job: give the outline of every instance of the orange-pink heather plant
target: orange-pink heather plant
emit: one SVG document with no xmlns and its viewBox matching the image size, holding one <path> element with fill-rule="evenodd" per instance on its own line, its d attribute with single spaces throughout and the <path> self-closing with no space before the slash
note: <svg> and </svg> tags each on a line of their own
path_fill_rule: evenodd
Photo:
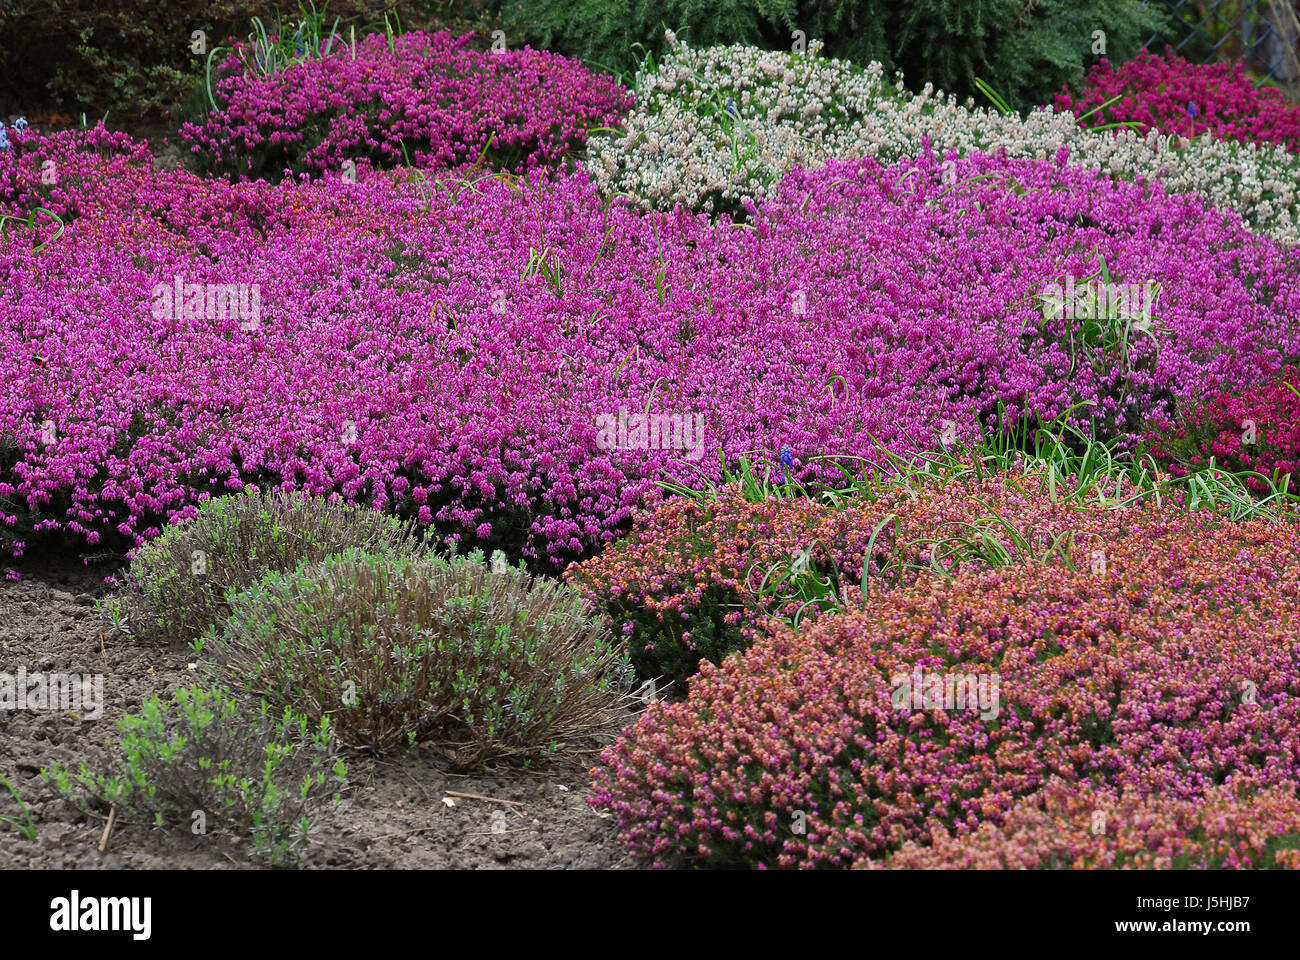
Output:
<svg viewBox="0 0 1300 960">
<path fill-rule="evenodd" d="M 1283 783 L 1256 791 L 1248 787 L 1211 787 L 1196 799 L 1180 799 L 1130 792 L 1121 797 L 1112 790 L 1096 789 L 1057 778 L 1031 797 L 1016 803 L 999 826 L 988 821 L 961 836 L 939 831 L 925 843 L 909 841 L 883 862 L 864 858 L 853 866 L 868 869 L 1237 869 L 1300 869 L 1300 801 L 1295 783 Z"/>
<path fill-rule="evenodd" d="M 748 647 L 767 617 L 812 620 L 823 611 L 861 603 L 864 574 L 868 594 L 911 584 L 921 577 L 987 565 L 987 536 L 996 540 L 992 559 L 1002 562 L 1042 558 L 1072 544 L 1091 565 L 1091 551 L 1104 548 L 1114 524 L 1111 505 L 1098 498 L 1076 498 L 1077 479 L 1065 478 L 1052 487 L 1046 474 L 1007 469 L 978 476 L 973 473 L 941 483 L 884 485 L 876 498 L 853 498 L 840 508 L 804 497 L 749 502 L 738 486 L 727 486 L 705 505 L 681 496 L 635 513 L 631 531 L 600 554 L 566 568 L 565 578 L 621 624 L 640 675 L 682 680 L 695 672 L 702 658 L 717 664 L 727 654 Z M 804 550 L 803 575 L 795 569 Z"/>
<path fill-rule="evenodd" d="M 649 864 L 779 867 L 847 866 L 946 831 L 961 833 L 1004 823 L 1009 812 L 1056 777 L 1130 794 L 1193 800 L 1222 785 L 1277 786 L 1300 779 L 1300 528 L 1289 522 L 1231 522 L 1211 512 L 1171 512 L 1152 505 L 1104 513 L 1105 565 L 1029 561 L 945 579 L 929 577 L 869 600 L 862 608 L 819 620 L 799 633 L 778 625 L 743 653 L 701 667 L 683 702 L 654 704 L 603 755 L 593 774 L 593 806 L 614 816 L 632 856 Z M 994 712 L 939 708 L 942 700 L 898 700 L 899 682 L 918 674 L 996 677 L 999 701 Z"/>
</svg>

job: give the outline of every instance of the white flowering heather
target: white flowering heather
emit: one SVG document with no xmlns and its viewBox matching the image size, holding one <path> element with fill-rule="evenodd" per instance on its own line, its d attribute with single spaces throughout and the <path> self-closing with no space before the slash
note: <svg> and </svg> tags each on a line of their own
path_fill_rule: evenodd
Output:
<svg viewBox="0 0 1300 960">
<path fill-rule="evenodd" d="M 705 211 L 732 210 L 772 195 L 776 181 L 794 166 L 819 167 L 827 160 L 872 156 L 885 163 L 924 152 L 926 139 L 939 154 L 1005 150 L 1010 156 L 1046 159 L 1067 148 L 1070 160 L 1123 179 L 1150 178 L 1172 193 L 1197 193 L 1219 208 L 1236 210 L 1249 226 L 1288 243 L 1300 239 L 1300 157 L 1279 147 L 1216 140 L 1207 135 L 1191 140 L 1151 133 L 1143 138 L 1129 130 L 1099 132 L 1080 127 L 1072 113 L 1041 109 L 1024 116 L 998 114 L 927 87 L 919 94 L 906 94 L 900 74 L 890 83 L 881 64 L 862 65 L 817 56 L 823 44 L 810 40 L 806 56 L 738 45 L 693 49 L 669 34 L 670 49 L 662 63 L 639 72 L 635 92 L 636 107 L 620 132 L 591 138 L 588 167 L 604 191 L 630 195 L 646 206 L 669 209 L 678 204 Z"/>
</svg>

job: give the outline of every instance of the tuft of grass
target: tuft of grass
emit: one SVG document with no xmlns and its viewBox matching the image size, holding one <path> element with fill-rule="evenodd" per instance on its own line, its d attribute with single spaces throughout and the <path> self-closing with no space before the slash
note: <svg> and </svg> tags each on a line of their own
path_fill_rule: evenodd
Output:
<svg viewBox="0 0 1300 960">
<path fill-rule="evenodd" d="M 1016 113 L 1008 102 L 988 83 L 981 78 L 976 78 L 974 82 L 975 86 L 1004 117 Z"/>
<path fill-rule="evenodd" d="M 250 21 L 252 28 L 247 46 L 235 50 L 247 72 L 270 75 L 315 58 L 324 58 L 332 53 L 337 43 L 343 47 L 338 29 L 340 18 L 336 17 L 332 25 L 326 30 L 328 2 L 318 11 L 313 0 L 308 0 L 307 7 L 299 0 L 299 18 L 296 25 L 287 24 L 278 16 L 274 29 L 269 31 L 261 18 L 254 15 Z M 219 109 L 213 93 L 212 70 L 213 59 L 219 51 L 231 52 L 230 48 L 215 45 L 209 52 L 206 63 L 206 85 L 209 102 L 213 111 Z M 352 33 L 352 55 L 355 60 L 355 33 Z M 389 42 L 394 42 L 391 25 L 388 29 Z"/>
<path fill-rule="evenodd" d="M 4 777 L 0 777 L 0 785 L 7 789 L 22 812 L 22 819 L 0 813 L 0 823 L 7 823 L 14 827 L 24 838 L 30 841 L 35 840 L 35 834 L 30 813 L 27 807 L 14 787 Z"/>
<path fill-rule="evenodd" d="M 28 211 L 27 216 L 23 217 L 7 214 L 0 214 L 0 240 L 8 240 L 14 224 L 26 227 L 34 239 L 37 235 L 36 217 L 38 213 L 47 216 L 55 222 L 56 228 L 54 235 L 47 240 L 34 246 L 34 252 L 39 253 L 60 238 L 65 231 L 66 225 L 61 217 L 52 210 L 45 207 L 37 207 Z"/>
<path fill-rule="evenodd" d="M 841 509 L 860 499 L 877 500 L 901 488 L 914 490 L 927 485 L 943 485 L 1013 469 L 1045 477 L 1054 503 L 1057 496 L 1079 503 L 1092 500 L 1118 508 L 1154 501 L 1158 506 L 1168 501 L 1194 511 L 1202 506 L 1227 510 L 1231 519 L 1278 519 L 1288 506 L 1300 505 L 1300 492 L 1290 493 L 1290 476 L 1269 478 L 1255 471 L 1228 471 L 1213 462 L 1200 471 L 1179 478 L 1168 473 L 1148 454 L 1132 455 L 1119 449 L 1118 441 L 1102 442 L 1067 421 L 1080 404 L 1066 411 L 1050 423 L 1030 428 L 1027 415 L 1013 429 L 981 430 L 980 440 L 972 446 L 959 439 L 947 450 L 897 454 L 877 442 L 873 453 L 867 457 L 821 456 L 810 458 L 805 471 L 816 479 L 776 481 L 781 469 L 775 461 L 739 456 L 728 462 L 723 454 L 720 484 L 705 477 L 698 488 L 676 480 L 660 480 L 657 485 L 673 494 L 691 498 L 702 506 L 717 500 L 723 488 L 738 484 L 746 499 L 756 503 L 768 498 L 813 497 Z M 1253 478 L 1267 487 L 1263 496 L 1254 493 L 1246 483 Z M 1004 409 L 999 409 L 999 421 L 1005 425 Z"/>
</svg>

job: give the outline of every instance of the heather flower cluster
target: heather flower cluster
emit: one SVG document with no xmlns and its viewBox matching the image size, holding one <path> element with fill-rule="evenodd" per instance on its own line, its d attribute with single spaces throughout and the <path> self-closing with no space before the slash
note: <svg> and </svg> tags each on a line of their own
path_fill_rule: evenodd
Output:
<svg viewBox="0 0 1300 960">
<path fill-rule="evenodd" d="M 46 134 L 28 126 L 11 128 L 10 149 L 0 156 L 0 212 L 17 218 L 41 207 L 68 224 L 86 210 L 98 217 L 109 218 L 150 182 L 151 155 L 146 142 L 134 140 L 125 133 L 111 133 L 101 125 L 86 131 L 62 131 Z M 57 222 L 43 215 L 36 221 L 41 240 L 50 239 Z"/>
<path fill-rule="evenodd" d="M 1294 782 L 1267 788 L 1257 793 L 1213 786 L 1194 800 L 1132 794 L 1117 798 L 1115 792 L 1055 779 L 1035 795 L 1014 805 L 1000 826 L 987 822 L 960 837 L 940 832 L 925 845 L 908 841 L 884 863 L 867 859 L 855 863 L 854 867 L 901 869 L 1290 869 L 1300 869 L 1300 802 Z"/>
<path fill-rule="evenodd" d="M 656 69 L 639 72 L 634 92 L 636 106 L 617 133 L 592 136 L 587 167 L 605 192 L 632 196 L 645 206 L 670 210 L 679 203 L 693 210 L 738 212 L 778 191 L 782 175 L 797 167 L 818 168 L 829 159 L 875 158 L 885 164 L 933 151 L 945 158 L 1005 150 L 1008 157 L 1053 158 L 1064 150 L 1070 161 L 1111 177 L 1154 182 L 1170 193 L 1198 195 L 1218 209 L 1236 211 L 1249 227 L 1288 244 L 1300 239 L 1300 159 L 1280 145 L 1202 136 L 1190 141 L 1161 131 L 1093 131 L 1079 124 L 1072 113 L 1041 109 L 1020 117 L 960 103 L 927 85 L 917 95 L 905 92 L 901 76 L 890 80 L 879 62 L 865 65 L 815 56 L 821 45 L 810 41 L 807 54 L 766 51 L 740 44 L 696 49 L 676 41 Z"/>
<path fill-rule="evenodd" d="M 1300 370 L 1290 365 L 1276 376 L 1244 390 L 1210 390 L 1195 407 L 1173 422 L 1165 420 L 1147 438 L 1152 455 L 1169 466 L 1170 472 L 1180 475 L 1206 467 L 1212 459 L 1216 465 L 1237 473 L 1248 472 L 1261 475 L 1246 478 L 1249 487 L 1261 493 L 1283 484 L 1282 478 L 1289 476 L 1291 490 L 1300 484 Z"/>
<path fill-rule="evenodd" d="M 483 52 L 468 48 L 469 35 L 454 40 L 448 33 L 410 32 L 391 39 L 376 33 L 332 52 L 268 73 L 247 70 L 239 49 L 225 57 L 213 95 L 219 107 L 200 122 L 183 125 L 179 133 L 206 162 L 234 174 L 278 176 L 285 169 L 316 174 L 343 169 L 345 163 L 389 167 L 406 162 L 418 167 L 454 167 L 484 157 L 496 167 L 519 170 L 557 162 L 564 154 L 584 144 L 587 130 L 617 121 L 631 103 L 625 91 L 614 82 L 556 54 L 529 49 Z"/>
<path fill-rule="evenodd" d="M 1118 123 L 1135 123 L 1142 134 L 1151 129 L 1192 139 L 1208 132 L 1216 138 L 1259 144 L 1277 144 L 1292 152 L 1300 151 L 1300 106 L 1289 100 L 1277 89 L 1259 88 L 1245 74 L 1240 63 L 1194 64 L 1168 50 L 1166 59 L 1145 51 L 1117 67 L 1104 59 L 1090 71 L 1077 97 L 1064 90 L 1056 99 L 1056 109 L 1073 112 L 1085 125 L 1100 126 Z"/>
<path fill-rule="evenodd" d="M 1209 512 L 1169 513 L 1153 505 L 1112 512 L 1105 567 L 1040 561 L 917 581 L 796 633 L 783 627 L 716 667 L 705 662 L 683 702 L 655 704 L 605 752 L 593 775 L 593 805 L 617 817 L 621 836 L 634 856 L 648 864 L 783 867 L 843 866 L 880 859 L 909 843 L 1004 826 L 1018 805 L 1057 778 L 1128 797 L 1197 801 L 1221 786 L 1234 790 L 1292 789 L 1300 774 L 1300 648 L 1293 642 L 1300 627 L 1300 528 L 1290 522 L 1227 522 Z M 926 701 L 919 710 L 893 696 L 897 677 L 927 673 L 998 676 L 1001 710 L 992 718 Z"/>
<path fill-rule="evenodd" d="M 934 448 L 943 421 L 968 442 L 999 416 L 1053 419 L 1068 411 L 1081 428 L 1136 445 L 1150 416 L 1211 388 L 1238 389 L 1271 374 L 1300 349 L 1294 267 L 1282 249 L 1195 201 L 1064 164 L 976 155 L 956 162 L 957 189 L 934 155 L 886 168 L 868 159 L 790 175 L 750 230 L 605 200 L 582 174 L 458 181 L 430 194 L 395 171 L 272 184 L 203 180 L 183 170 L 154 170 L 134 145 L 98 131 L 0 156 L 7 213 L 43 191 L 41 156 L 57 157 L 59 178 L 50 195 L 58 210 L 82 211 L 45 250 L 15 238 L 0 248 L 0 377 L 13 386 L 0 400 L 0 495 L 8 527 L 70 531 L 93 543 L 109 532 L 140 543 L 207 497 L 248 487 L 301 489 L 394 510 L 491 549 L 522 543 L 526 555 L 559 565 L 616 539 L 662 478 L 721 480 L 719 458 L 791 447 L 802 461 Z M 1103 256 L 1116 281 L 1160 284 L 1158 323 L 1121 353 L 1103 329 L 1044 314 L 1038 292 L 1055 278 L 1094 274 Z M 696 462 L 675 449 L 600 449 L 598 416 L 620 409 L 704 417 Z M 261 291 L 257 324 L 206 310 L 154 310 L 156 290 L 254 288 Z"/>
<path fill-rule="evenodd" d="M 870 593 L 897 588 L 936 574 L 948 576 L 987 564 L 989 551 L 974 552 L 963 545 L 989 535 L 1001 546 L 1007 563 L 1074 551 L 1091 567 L 1124 519 L 1100 498 L 1077 500 L 1072 479 L 1050 490 L 1046 475 L 1014 470 L 919 486 L 889 484 L 876 499 L 856 498 L 840 508 L 802 496 L 749 502 L 737 487 L 726 487 L 706 505 L 676 497 L 651 510 L 637 511 L 630 533 L 594 558 L 569 566 L 564 577 L 623 626 L 640 674 L 683 679 L 695 672 L 702 658 L 718 664 L 726 654 L 749 647 L 769 617 L 814 619 L 824 606 L 806 601 L 819 580 L 830 592 L 825 609 L 860 605 L 864 580 Z"/>
</svg>

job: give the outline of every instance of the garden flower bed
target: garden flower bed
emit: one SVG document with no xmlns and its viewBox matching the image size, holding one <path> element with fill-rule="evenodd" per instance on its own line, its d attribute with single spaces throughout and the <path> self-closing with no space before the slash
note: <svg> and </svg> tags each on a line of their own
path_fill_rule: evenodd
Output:
<svg viewBox="0 0 1300 960">
<path fill-rule="evenodd" d="M 718 478 L 718 458 L 791 447 L 801 474 L 815 456 L 877 458 L 880 445 L 895 452 L 934 449 L 946 422 L 965 441 L 1005 420 L 1069 418 L 1104 439 L 1140 440 L 1145 421 L 1210 388 L 1245 389 L 1300 352 L 1294 267 L 1282 249 L 1192 200 L 1053 161 L 1008 160 L 979 155 L 957 162 L 953 185 L 933 154 L 885 168 L 868 159 L 792 176 L 749 230 L 683 215 L 643 215 L 627 203 L 604 201 L 582 175 L 411 184 L 402 172 L 281 184 L 207 182 L 181 170 L 160 173 L 115 153 L 50 200 L 82 211 L 40 252 L 13 242 L 4 253 L 4 379 L 22 385 L 2 401 L 6 520 L 18 541 L 29 532 L 66 528 L 93 544 L 109 533 L 140 543 L 208 497 L 252 486 L 306 489 L 395 510 L 491 549 L 506 544 L 546 565 L 578 557 L 614 539 L 661 476 Z M 1112 282 L 1160 295 L 1148 314 L 1088 316 L 1053 304 L 1050 284 L 1101 284 L 1103 267 Z M 36 190 L 47 151 L 75 170 L 93 156 L 66 141 L 20 154 L 10 202 Z M 640 414 L 678 419 L 669 437 L 603 436 L 599 420 Z"/>
<path fill-rule="evenodd" d="M 856 868 L 1296 868 L 1300 771 L 1300 526 L 1300 300 L 1294 107 L 1230 74 L 1150 57 L 1094 72 L 1081 90 L 1022 115 L 907 86 L 880 66 L 737 45 L 648 55 L 629 89 L 594 67 L 541 50 L 476 50 L 468 37 L 390 31 L 304 48 L 280 65 L 256 42 L 212 54 L 208 109 L 179 129 L 197 169 L 166 169 L 147 143 L 120 131 L 0 126 L 0 550 L 0 696 L 17 696 L 16 673 L 109 680 L 100 704 L 27 700 L 0 712 L 0 832 L 13 865 L 211 865 Z M 108 811 L 122 817 L 121 854 L 93 852 Z M 194 810 L 212 816 L 211 837 L 188 829 Z"/>
</svg>

